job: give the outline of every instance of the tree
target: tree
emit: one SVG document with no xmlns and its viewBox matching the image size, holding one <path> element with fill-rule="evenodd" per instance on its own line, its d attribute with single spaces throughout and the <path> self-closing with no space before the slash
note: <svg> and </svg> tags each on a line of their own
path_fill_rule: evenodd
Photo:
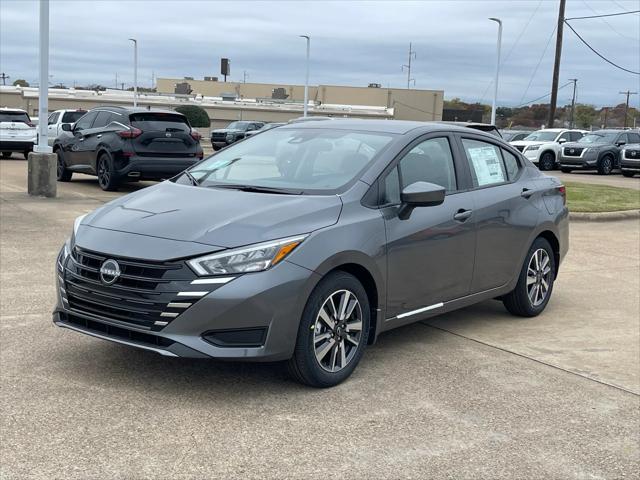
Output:
<svg viewBox="0 0 640 480">
<path fill-rule="evenodd" d="M 204 109 L 199 106 L 195 105 L 183 105 L 175 108 L 175 111 L 179 112 L 186 116 L 192 126 L 198 128 L 206 128 L 210 127 L 210 121 L 209 117 L 207 113 Z"/>
<path fill-rule="evenodd" d="M 574 122 L 577 127 L 586 129 L 590 128 L 599 117 L 598 113 L 595 108 L 591 105 L 581 104 L 576 104 L 575 109 Z"/>
<path fill-rule="evenodd" d="M 13 82 L 14 87 L 15 86 L 25 87 L 29 87 L 29 84 L 26 80 L 22 79 L 18 79 Z"/>
</svg>

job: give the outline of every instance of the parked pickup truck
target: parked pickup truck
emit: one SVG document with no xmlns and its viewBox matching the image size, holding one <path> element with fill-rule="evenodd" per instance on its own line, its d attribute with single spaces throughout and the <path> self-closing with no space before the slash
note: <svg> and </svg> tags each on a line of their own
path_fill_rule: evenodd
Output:
<svg viewBox="0 0 640 480">
<path fill-rule="evenodd" d="M 53 147 L 55 140 L 62 132 L 62 125 L 67 124 L 73 124 L 84 115 L 88 111 L 81 109 L 76 109 L 72 110 L 58 110 L 51 113 L 48 118 L 48 144 Z"/>
</svg>

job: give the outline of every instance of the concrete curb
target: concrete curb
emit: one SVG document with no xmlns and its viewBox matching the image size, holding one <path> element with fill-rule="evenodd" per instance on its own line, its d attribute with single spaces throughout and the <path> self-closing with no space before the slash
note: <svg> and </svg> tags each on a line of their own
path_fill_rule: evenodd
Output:
<svg viewBox="0 0 640 480">
<path fill-rule="evenodd" d="M 628 211 L 605 212 L 570 212 L 569 217 L 571 221 L 587 222 L 616 221 L 632 219 L 640 219 L 640 210 L 626 210 Z"/>
</svg>

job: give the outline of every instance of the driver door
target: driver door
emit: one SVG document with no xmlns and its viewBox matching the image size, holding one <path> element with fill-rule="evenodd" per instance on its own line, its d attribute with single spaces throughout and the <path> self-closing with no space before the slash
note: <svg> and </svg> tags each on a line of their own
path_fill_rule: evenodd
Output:
<svg viewBox="0 0 640 480">
<path fill-rule="evenodd" d="M 90 129 L 96 117 L 98 112 L 94 111 L 89 112 L 76 122 L 71 133 L 74 136 L 64 146 L 64 152 L 65 162 L 68 167 L 83 165 L 87 165 L 84 156 L 86 154 L 85 143 L 85 132 Z"/>
</svg>

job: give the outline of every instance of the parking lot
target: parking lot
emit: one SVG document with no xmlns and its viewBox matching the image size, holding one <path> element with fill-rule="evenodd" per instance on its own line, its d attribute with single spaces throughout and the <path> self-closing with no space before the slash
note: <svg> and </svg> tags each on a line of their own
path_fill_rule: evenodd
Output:
<svg viewBox="0 0 640 480">
<path fill-rule="evenodd" d="M 540 317 L 529 319 L 511 317 L 499 302 L 491 301 L 383 334 L 367 354 L 351 379 L 331 390 L 312 390 L 289 380 L 280 365 L 243 364 L 168 358 L 87 337 L 52 326 L 54 260 L 76 217 L 118 196 L 149 184 L 130 184 L 117 193 L 101 192 L 94 178 L 80 175 L 69 184 L 58 184 L 58 199 L 45 200 L 26 196 L 26 161 L 16 158 L 0 162 L 1 237 L 0 374 L 2 419 L 1 478 L 347 478 L 636 478 L 640 467 L 640 298 L 640 221 L 573 222 L 570 251 L 560 273 L 550 305 Z M 640 180 L 614 176 L 628 186 L 639 189 Z M 571 181 L 587 175 L 571 174 Z"/>
</svg>

